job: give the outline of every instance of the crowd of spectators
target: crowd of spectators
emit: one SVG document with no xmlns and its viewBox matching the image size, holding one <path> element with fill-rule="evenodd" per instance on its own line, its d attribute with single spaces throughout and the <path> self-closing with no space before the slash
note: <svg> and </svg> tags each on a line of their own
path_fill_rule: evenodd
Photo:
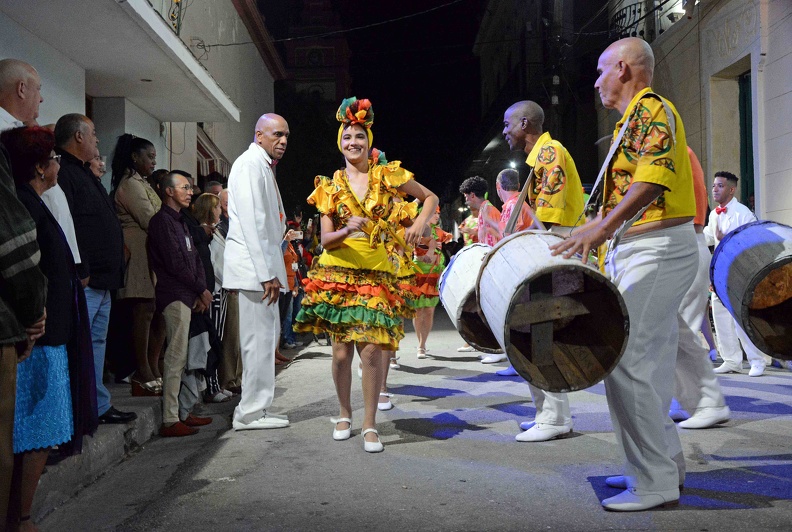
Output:
<svg viewBox="0 0 792 532">
<path fill-rule="evenodd" d="M 100 155 L 94 122 L 82 114 L 66 114 L 53 126 L 38 126 L 41 81 L 34 67 L 17 59 L 0 60 L 0 296 L 0 347 L 0 522 L 12 530 L 34 529 L 29 515 L 39 479 L 54 448 L 62 459 L 82 451 L 83 437 L 93 435 L 100 423 L 133 423 L 137 415 L 114 408 L 106 378 L 129 383 L 131 396 L 162 397 L 163 421 L 159 434 L 166 437 L 193 435 L 212 418 L 193 415 L 198 402 L 224 402 L 241 392 L 242 367 L 239 336 L 238 293 L 222 289 L 223 255 L 228 228 L 228 193 L 219 174 L 205 184 L 203 195 L 188 172 L 156 168 L 156 151 L 153 142 L 127 133 L 120 136 L 112 151 L 110 191 L 102 183 L 107 159 Z M 312 219 L 305 225 L 298 207 L 281 246 L 290 284 L 281 305 L 283 350 L 302 345 L 291 330 L 291 319 L 298 311 L 302 284 L 315 242 Z"/>
</svg>

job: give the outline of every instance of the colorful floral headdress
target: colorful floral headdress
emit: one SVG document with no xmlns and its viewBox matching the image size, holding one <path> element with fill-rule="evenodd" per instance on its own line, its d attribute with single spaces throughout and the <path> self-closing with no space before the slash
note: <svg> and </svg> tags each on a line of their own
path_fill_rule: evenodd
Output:
<svg viewBox="0 0 792 532">
<path fill-rule="evenodd" d="M 367 99 L 358 100 L 355 96 L 343 100 L 336 114 L 336 119 L 342 124 L 339 128 L 337 142 L 339 150 L 341 150 L 341 138 L 344 129 L 353 124 L 358 124 L 364 127 L 368 135 L 369 146 L 373 145 L 373 134 L 371 130 L 374 120 L 374 114 L 371 102 Z"/>
<path fill-rule="evenodd" d="M 374 165 L 386 165 L 388 161 L 387 160 L 385 153 L 381 151 L 376 148 L 372 148 L 369 155 L 369 164 L 373 166 Z"/>
</svg>

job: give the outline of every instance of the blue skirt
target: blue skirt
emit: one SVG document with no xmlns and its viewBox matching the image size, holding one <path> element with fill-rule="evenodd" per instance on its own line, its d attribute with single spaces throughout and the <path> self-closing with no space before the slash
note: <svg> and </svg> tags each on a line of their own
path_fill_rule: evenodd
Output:
<svg viewBox="0 0 792 532">
<path fill-rule="evenodd" d="M 71 439 L 73 432 L 73 417 L 66 345 L 59 346 L 35 346 L 30 357 L 17 365 L 17 387 L 13 443 L 15 453 L 46 448 L 64 443 Z"/>
</svg>

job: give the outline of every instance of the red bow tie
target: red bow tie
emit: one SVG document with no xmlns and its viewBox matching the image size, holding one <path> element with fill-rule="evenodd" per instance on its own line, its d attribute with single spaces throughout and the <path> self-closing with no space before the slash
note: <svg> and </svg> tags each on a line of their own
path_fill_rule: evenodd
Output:
<svg viewBox="0 0 792 532">
<path fill-rule="evenodd" d="M 717 215 L 719 215 L 726 212 L 727 211 L 727 207 L 716 207 L 716 209 L 715 210 Z"/>
</svg>

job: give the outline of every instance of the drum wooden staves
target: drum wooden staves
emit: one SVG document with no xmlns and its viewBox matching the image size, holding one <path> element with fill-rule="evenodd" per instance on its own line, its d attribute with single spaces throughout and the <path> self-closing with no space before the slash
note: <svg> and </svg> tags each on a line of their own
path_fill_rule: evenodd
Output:
<svg viewBox="0 0 792 532">
<path fill-rule="evenodd" d="M 578 258 L 568 259 L 550 255 L 549 246 L 561 241 L 561 237 L 546 232 L 528 231 L 512 235 L 500 241 L 485 258 L 477 283 L 477 298 L 481 309 L 499 345 L 503 348 L 516 371 L 530 383 L 544 390 L 554 392 L 568 392 L 590 387 L 606 377 L 616 365 L 625 349 L 629 334 L 629 318 L 623 298 L 616 287 L 595 267 L 584 265 Z"/>
<path fill-rule="evenodd" d="M 470 345 L 480 351 L 488 353 L 499 353 L 503 352 L 480 311 L 476 299 L 476 282 L 481 264 L 491 247 L 484 244 L 476 243 L 463 247 L 452 259 L 442 274 L 439 281 L 439 295 L 442 303 L 463 339 Z"/>
<path fill-rule="evenodd" d="M 758 349 L 768 355 L 792 361 L 792 227 L 769 221 L 759 221 L 744 225 L 727 234 L 720 242 L 713 255 L 710 270 L 711 282 L 719 298 Z"/>
</svg>

